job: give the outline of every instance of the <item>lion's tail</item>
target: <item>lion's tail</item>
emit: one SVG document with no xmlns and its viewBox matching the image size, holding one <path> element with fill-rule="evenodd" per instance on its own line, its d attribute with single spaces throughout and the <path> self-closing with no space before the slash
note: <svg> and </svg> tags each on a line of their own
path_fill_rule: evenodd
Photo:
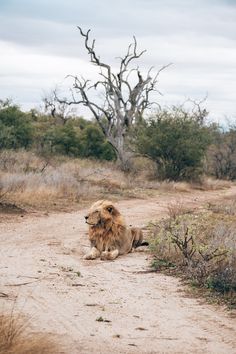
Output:
<svg viewBox="0 0 236 354">
<path fill-rule="evenodd" d="M 142 246 L 149 246 L 149 242 L 147 241 L 143 241 L 142 243 L 137 246 L 137 247 Z"/>
<path fill-rule="evenodd" d="M 149 246 L 149 242 L 145 241 L 139 242 L 138 240 L 138 243 L 135 239 L 133 242 L 133 248 L 137 248 L 143 246 Z"/>
</svg>

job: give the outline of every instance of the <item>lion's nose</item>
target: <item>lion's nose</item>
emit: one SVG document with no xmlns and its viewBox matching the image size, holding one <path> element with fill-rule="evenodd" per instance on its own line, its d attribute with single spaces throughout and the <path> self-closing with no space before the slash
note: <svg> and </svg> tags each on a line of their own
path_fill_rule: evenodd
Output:
<svg viewBox="0 0 236 354">
<path fill-rule="evenodd" d="M 89 216 L 85 216 L 85 220 L 87 221 L 88 217 Z"/>
</svg>

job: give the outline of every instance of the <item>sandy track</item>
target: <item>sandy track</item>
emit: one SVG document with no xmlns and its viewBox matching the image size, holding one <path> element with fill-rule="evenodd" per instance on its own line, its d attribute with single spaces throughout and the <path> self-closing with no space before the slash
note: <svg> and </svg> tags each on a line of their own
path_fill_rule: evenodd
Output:
<svg viewBox="0 0 236 354">
<path fill-rule="evenodd" d="M 62 344 L 60 353 L 72 354 L 79 353 L 87 354 L 92 353 L 195 353 L 236 353 L 236 321 L 223 309 L 205 304 L 204 301 L 186 297 L 184 290 L 178 279 L 155 273 L 142 273 L 149 265 L 148 253 L 133 253 L 119 258 L 113 262 L 91 261 L 83 261 L 82 257 L 88 248 L 87 229 L 83 217 L 86 211 L 82 211 L 68 214 L 56 214 L 40 217 L 27 217 L 23 222 L 0 223 L 0 245 L 1 249 L 0 268 L 0 291 L 9 294 L 8 299 L 0 298 L 0 303 L 4 308 L 11 307 L 15 296 L 17 295 L 17 307 L 32 317 L 32 330 L 52 333 Z M 236 194 L 236 186 L 229 190 L 213 192 L 196 192 L 162 196 L 157 199 L 147 200 L 130 200 L 117 203 L 130 224 L 142 226 L 148 221 L 165 216 L 168 205 L 172 202 L 180 201 L 192 207 L 198 207 L 221 196 Z M 100 318 L 105 321 L 96 321 Z"/>
</svg>

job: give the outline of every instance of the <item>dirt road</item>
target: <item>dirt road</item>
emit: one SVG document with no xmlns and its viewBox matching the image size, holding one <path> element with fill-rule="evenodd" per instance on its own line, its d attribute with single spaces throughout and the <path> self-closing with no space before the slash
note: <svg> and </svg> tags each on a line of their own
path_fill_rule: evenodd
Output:
<svg viewBox="0 0 236 354">
<path fill-rule="evenodd" d="M 11 307 L 15 296 L 17 295 L 17 308 L 31 317 L 32 330 L 50 333 L 62 343 L 60 353 L 73 354 L 81 353 L 85 354 L 96 353 L 106 354 L 115 353 L 225 353 L 236 353 L 236 320 L 225 311 L 215 306 L 208 305 L 202 300 L 187 297 L 179 280 L 175 278 L 156 273 L 141 273 L 148 268 L 150 256 L 146 253 L 133 253 L 119 258 L 113 262 L 85 261 L 81 258 L 88 248 L 87 228 L 83 218 L 85 210 L 73 213 L 36 217 L 28 217 L 20 222 L 0 223 L 0 245 L 1 249 L 0 268 L 0 292 L 8 293 L 8 298 L 0 298 L 0 307 Z M 130 224 L 142 226 L 151 220 L 165 216 L 168 204 L 181 201 L 192 207 L 198 207 L 221 196 L 236 194 L 236 187 L 224 191 L 208 192 L 195 192 L 161 196 L 157 199 L 123 201 L 117 204 Z"/>
</svg>

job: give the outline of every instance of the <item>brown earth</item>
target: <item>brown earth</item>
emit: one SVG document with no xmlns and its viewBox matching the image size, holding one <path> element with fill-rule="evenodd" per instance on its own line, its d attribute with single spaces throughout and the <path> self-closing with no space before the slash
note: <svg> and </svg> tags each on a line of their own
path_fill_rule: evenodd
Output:
<svg viewBox="0 0 236 354">
<path fill-rule="evenodd" d="M 87 238 L 87 227 L 84 221 L 85 210 L 68 214 L 54 214 L 47 216 L 29 216 L 20 221 L 8 221 L 0 223 L 0 245 L 1 249 L 0 268 L 0 309 L 4 311 L 13 307 L 30 316 L 32 325 L 31 331 L 49 333 L 61 344 L 59 352 L 69 354 L 81 353 L 85 354 L 94 353 L 108 354 L 113 353 L 182 353 L 236 353 L 236 321 L 231 314 L 221 307 L 206 304 L 203 300 L 188 297 L 179 279 L 161 274 L 145 272 L 149 267 L 150 255 L 146 252 L 136 252 L 120 257 L 113 262 L 93 261 L 84 261 L 82 258 L 89 244 Z M 138 226 L 144 226 L 149 220 L 156 220 L 166 215 L 168 204 L 181 202 L 187 207 L 198 208 L 206 203 L 228 195 L 236 195 L 236 187 L 221 191 L 198 192 L 164 195 L 156 199 L 142 200 L 128 200 L 117 203 L 119 208 L 126 216 L 128 223 Z"/>
</svg>

